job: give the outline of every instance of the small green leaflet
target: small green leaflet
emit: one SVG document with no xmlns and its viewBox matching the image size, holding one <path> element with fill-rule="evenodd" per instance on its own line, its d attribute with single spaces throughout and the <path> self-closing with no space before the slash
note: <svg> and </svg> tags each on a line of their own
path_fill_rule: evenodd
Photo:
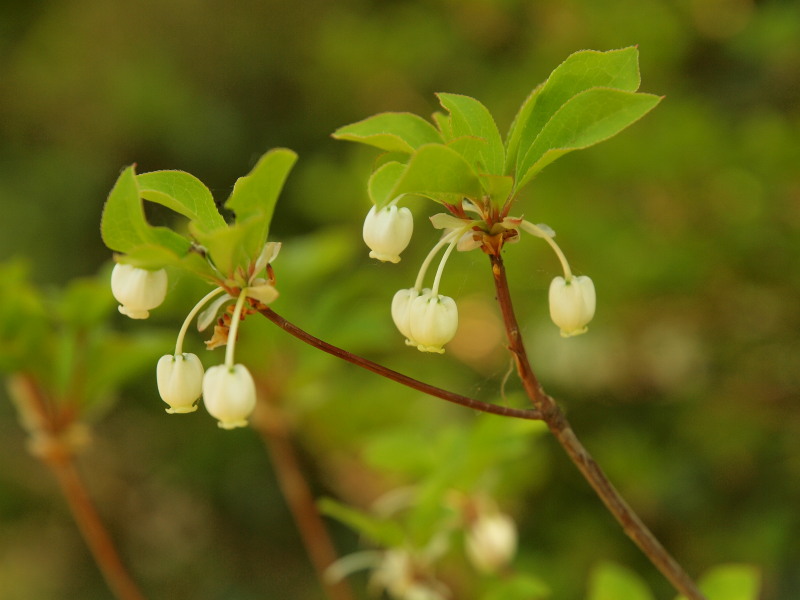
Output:
<svg viewBox="0 0 800 600">
<path fill-rule="evenodd" d="M 253 260 L 258 257 L 267 238 L 275 206 L 286 179 L 297 159 L 297 154 L 289 149 L 279 148 L 268 151 L 263 155 L 248 175 L 238 179 L 229 198 L 225 203 L 225 207 L 234 211 L 236 215 L 236 225 L 247 225 L 245 234 L 241 239 L 244 253 Z"/>
<path fill-rule="evenodd" d="M 378 114 L 358 122 L 338 128 L 332 135 L 336 139 L 347 140 L 367 144 L 387 151 L 409 153 L 425 144 L 443 142 L 441 136 L 435 127 L 420 117 L 410 113 L 399 113 L 388 112 Z"/>
<path fill-rule="evenodd" d="M 470 97 L 456 94 L 437 93 L 441 104 L 450 114 L 448 134 L 454 139 L 465 137 L 477 138 L 481 143 L 473 147 L 469 155 L 463 155 L 478 173 L 483 174 L 503 175 L 505 156 L 505 149 L 498 129 L 492 116 L 486 107 L 478 101 Z"/>
<path fill-rule="evenodd" d="M 226 223 L 216 208 L 211 192 L 200 180 L 188 173 L 181 171 L 157 171 L 137 175 L 137 180 L 140 197 L 161 204 L 172 210 L 189 218 L 198 229 L 209 232 L 217 229 L 226 227 Z"/>
<path fill-rule="evenodd" d="M 195 177 L 182 171 L 157 171 L 136 176 L 133 167 L 124 170 L 113 188 L 105 205 L 101 222 L 101 234 L 108 248 L 124 254 L 120 260 L 141 268 L 156 269 L 168 265 L 178 266 L 208 279 L 217 280 L 219 276 L 199 253 L 193 251 L 192 241 L 165 227 L 153 227 L 145 219 L 142 199 L 161 204 L 188 218 L 190 232 L 203 246 L 219 271 L 226 277 L 234 277 L 238 267 L 244 268 L 258 257 L 267 238 L 276 202 L 287 177 L 297 158 L 294 151 L 278 148 L 264 154 L 250 173 L 237 181 L 225 206 L 236 213 L 236 222 L 229 227 L 220 214 L 207 187 Z"/>
<path fill-rule="evenodd" d="M 652 593 L 638 575 L 626 568 L 610 562 L 604 562 L 597 566 L 590 576 L 588 600 L 654 600 Z"/>
<path fill-rule="evenodd" d="M 159 246 L 179 256 L 186 254 L 191 246 L 189 241 L 168 228 L 151 226 L 145 219 L 140 193 L 133 167 L 128 167 L 120 175 L 105 204 L 101 220 L 101 233 L 104 243 L 111 249 L 118 252 L 128 253 L 140 246 L 147 245 Z"/>
</svg>

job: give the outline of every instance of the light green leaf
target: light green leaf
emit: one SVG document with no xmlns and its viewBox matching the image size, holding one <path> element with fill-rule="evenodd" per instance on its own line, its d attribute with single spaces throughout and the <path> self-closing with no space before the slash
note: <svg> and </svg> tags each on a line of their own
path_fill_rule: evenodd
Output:
<svg viewBox="0 0 800 600">
<path fill-rule="evenodd" d="M 405 537 L 401 528 L 395 521 L 377 518 L 350 507 L 330 498 L 322 498 L 318 503 L 320 512 L 347 525 L 377 544 L 388 547 L 396 547 L 401 545 Z"/>
<path fill-rule="evenodd" d="M 451 120 L 450 116 L 440 111 L 435 111 L 432 116 L 434 121 L 444 140 L 450 140 L 454 137 Z"/>
<path fill-rule="evenodd" d="M 286 179 L 297 158 L 297 154 L 288 149 L 278 148 L 265 153 L 248 175 L 238 179 L 225 206 L 235 212 L 237 225 L 249 220 L 246 239 L 242 240 L 244 252 L 255 260 L 266 241 L 275 206 Z M 239 234 L 221 234 L 218 240 L 227 235 L 235 236 Z M 201 231 L 195 227 L 194 232 Z"/>
<path fill-rule="evenodd" d="M 133 167 L 128 167 L 120 175 L 105 204 L 101 220 L 101 233 L 103 241 L 109 248 L 118 252 L 128 252 L 141 245 L 150 244 L 161 246 L 177 254 L 181 255 L 188 251 L 191 244 L 188 240 L 167 228 L 150 226 L 146 221 L 139 190 Z"/>
<path fill-rule="evenodd" d="M 212 231 L 226 226 L 225 221 L 216 208 L 211 192 L 200 180 L 188 173 L 181 171 L 156 171 L 137 175 L 137 180 L 140 196 L 147 200 L 161 204 L 187 217 L 194 222 L 197 228 L 204 231 Z"/>
<path fill-rule="evenodd" d="M 197 240 L 204 247 L 217 269 L 228 278 L 235 279 L 237 267 L 245 270 L 251 262 L 257 259 L 264 244 L 266 236 L 262 235 L 264 218 L 260 216 L 255 216 L 243 221 L 238 221 L 234 224 L 223 229 L 218 229 L 208 233 L 197 230 L 190 225 L 190 229 Z M 254 240 L 261 240 L 257 250 L 253 250 Z"/>
<path fill-rule="evenodd" d="M 184 269 L 210 281 L 215 281 L 218 277 L 205 259 L 197 252 L 190 250 L 185 254 L 181 256 L 161 246 L 149 244 L 145 244 L 135 248 L 126 254 L 118 258 L 118 262 L 132 265 L 136 267 L 154 270 L 168 266 Z"/>
<path fill-rule="evenodd" d="M 503 205 L 511 193 L 514 185 L 514 180 L 512 176 L 490 175 L 485 175 L 481 174 L 479 178 L 483 189 L 495 205 L 499 207 Z"/>
<path fill-rule="evenodd" d="M 572 54 L 552 72 L 546 82 L 536 87 L 522 105 L 512 124 L 507 139 L 506 173 L 511 173 L 520 160 L 518 154 L 524 155 L 543 127 L 565 102 L 579 93 L 595 87 L 604 87 L 634 92 L 638 89 L 640 82 L 638 63 L 638 49 L 633 47 L 604 52 L 585 50 Z"/>
<path fill-rule="evenodd" d="M 654 600 L 652 593 L 639 576 L 628 569 L 606 561 L 597 566 L 593 571 L 590 577 L 588 600 Z"/>
<path fill-rule="evenodd" d="M 463 197 L 478 198 L 482 193 L 479 179 L 471 167 L 459 153 L 445 145 L 437 144 L 428 144 L 418 149 L 412 156 L 405 171 L 390 194 L 392 198 L 405 194 L 414 194 L 427 197 L 439 202 L 458 203 Z"/>
<path fill-rule="evenodd" d="M 720 565 L 710 570 L 699 582 L 699 587 L 709 600 L 757 600 L 760 594 L 761 580 L 760 570 L 753 565 L 739 564 Z M 685 596 L 680 595 L 676 600 L 686 600 Z"/>
<path fill-rule="evenodd" d="M 406 169 L 406 165 L 401 163 L 392 161 L 384 164 L 371 174 L 368 184 L 368 194 L 373 203 L 379 207 L 383 207 L 395 198 L 389 196 Z"/>
<path fill-rule="evenodd" d="M 606 88 L 594 88 L 576 95 L 560 108 L 547 123 L 531 146 L 518 162 L 516 191 L 520 190 L 544 167 L 568 152 L 589 147 L 613 136 L 642 117 L 660 102 L 661 97 L 648 94 L 642 94 Z"/>
<path fill-rule="evenodd" d="M 370 145 L 388 151 L 410 153 L 424 144 L 439 143 L 443 141 L 441 136 L 434 126 L 420 117 L 411 113 L 386 112 L 375 115 L 363 120 L 337 129 L 332 135 L 336 139 L 352 141 Z"/>
<path fill-rule="evenodd" d="M 450 113 L 451 136 L 455 139 L 462 137 L 474 137 L 482 140 L 486 143 L 472 148 L 478 152 L 465 157 L 478 173 L 484 173 L 502 175 L 504 166 L 505 151 L 500 134 L 492 116 L 486 107 L 477 100 L 467 96 L 444 93 L 437 93 L 441 105 Z"/>
<path fill-rule="evenodd" d="M 548 598 L 552 595 L 548 586 L 538 578 L 525 574 L 516 573 L 509 578 L 494 582 L 490 589 L 485 594 L 481 596 L 481 600 L 536 600 Z"/>
</svg>

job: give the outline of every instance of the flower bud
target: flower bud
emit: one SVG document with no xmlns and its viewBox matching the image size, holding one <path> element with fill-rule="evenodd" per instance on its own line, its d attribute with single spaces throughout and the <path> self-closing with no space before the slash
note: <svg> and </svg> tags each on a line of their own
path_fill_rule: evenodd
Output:
<svg viewBox="0 0 800 600">
<path fill-rule="evenodd" d="M 400 261 L 400 254 L 409 244 L 413 231 L 413 218 L 409 209 L 405 207 L 399 208 L 395 205 L 391 205 L 378 210 L 374 205 L 370 210 L 365 220 L 363 228 L 363 238 L 366 244 L 371 250 L 369 256 L 382 261 L 396 263 Z"/>
<path fill-rule="evenodd" d="M 165 355 L 157 363 L 157 383 L 160 397 L 171 407 L 165 410 L 171 414 L 176 414 L 192 412 L 197 409 L 195 402 L 201 395 L 204 370 L 201 361 L 195 354 L 185 353 L 177 355 Z"/>
<path fill-rule="evenodd" d="M 230 368 L 224 365 L 220 365 L 209 368 L 204 375 L 202 388 L 204 403 L 209 413 L 219 421 L 218 425 L 222 428 L 227 429 L 247 426 L 247 419 L 254 409 L 256 402 L 256 392 L 254 380 L 245 365 L 237 364 Z"/>
<path fill-rule="evenodd" d="M 553 321 L 560 329 L 562 337 L 568 337 L 584 333 L 587 329 L 586 325 L 590 322 L 594 315 L 596 303 L 596 294 L 592 280 L 586 276 L 573 277 L 568 281 L 559 276 L 553 279 L 549 291 L 550 314 Z"/>
<path fill-rule="evenodd" d="M 391 312 L 393 320 L 400 333 L 406 337 L 406 344 L 415 346 L 418 344 L 412 339 L 410 322 L 411 312 L 411 307 L 414 300 L 421 294 L 416 288 L 404 289 L 398 291 L 393 298 L 391 308 Z"/>
<path fill-rule="evenodd" d="M 431 352 L 444 353 L 443 346 L 453 338 L 456 332 L 458 324 L 458 313 L 456 304 L 452 298 L 438 294 L 434 295 L 428 290 L 424 290 L 422 294 L 411 301 L 409 320 L 411 337 L 409 337 L 417 346 L 418 350 L 425 352 Z"/>
<path fill-rule="evenodd" d="M 482 513 L 471 523 L 465 539 L 467 556 L 476 568 L 485 573 L 493 573 L 505 565 L 512 559 L 516 551 L 517 543 L 517 533 L 514 521 L 508 516 L 498 512 Z"/>
<path fill-rule="evenodd" d="M 157 307 L 164 301 L 167 290 L 167 275 L 164 269 L 152 271 L 131 266 L 132 265 L 117 263 L 112 271 L 111 280 L 112 293 L 120 304 L 119 311 L 133 319 L 146 319 L 149 315 L 149 310 Z"/>
</svg>

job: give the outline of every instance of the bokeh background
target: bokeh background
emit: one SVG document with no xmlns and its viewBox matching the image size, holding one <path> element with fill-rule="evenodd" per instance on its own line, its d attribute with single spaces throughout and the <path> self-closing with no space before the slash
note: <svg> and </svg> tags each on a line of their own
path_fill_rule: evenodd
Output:
<svg viewBox="0 0 800 600">
<path fill-rule="evenodd" d="M 428 115 L 436 109 L 434 91 L 472 94 L 491 109 L 504 132 L 526 94 L 569 54 L 583 48 L 605 50 L 639 44 L 644 91 L 667 96 L 655 111 L 610 142 L 563 158 L 541 173 L 518 209 L 530 220 L 551 224 L 577 272 L 591 275 L 598 289 L 598 313 L 588 335 L 563 341 L 547 318 L 546 289 L 558 266 L 545 244 L 529 239 L 507 250 L 509 272 L 534 366 L 548 390 L 563 401 L 577 432 L 645 520 L 693 575 L 725 561 L 757 564 L 764 570 L 764 600 L 800 598 L 800 268 L 800 3 L 792 0 L 654 0 L 212 1 L 4 0 L 0 13 L 0 258 L 24 257 L 43 290 L 107 269 L 110 256 L 98 236 L 101 206 L 122 166 L 136 162 L 139 171 L 183 168 L 206 182 L 220 202 L 267 148 L 286 145 L 301 154 L 277 210 L 271 237 L 286 244 L 275 266 L 282 295 L 274 309 L 321 337 L 442 386 L 495 402 L 507 367 L 487 261 L 474 253 L 453 257 L 445 274 L 443 292 L 458 299 L 462 329 L 445 356 L 422 356 L 404 346 L 387 313 L 393 291 L 410 285 L 436 234 L 423 223 L 435 207 L 417 201 L 417 234 L 399 266 L 373 264 L 360 240 L 361 221 L 369 205 L 364 186 L 376 153 L 330 139 L 333 129 L 379 111 L 405 110 Z M 134 575 L 151 598 L 321 598 L 259 437 L 252 431 L 222 432 L 202 411 L 180 419 L 164 415 L 148 371 L 119 394 L 118 403 L 93 419 L 94 442 L 81 459 L 91 488 Z M 363 449 L 382 432 L 415 427 L 433 437 L 441 427 L 478 420 L 306 349 L 269 324 L 250 319 L 243 326 L 241 355 L 268 383 L 289 420 L 314 490 L 363 506 L 404 480 L 371 467 Z M 660 598 L 672 598 L 668 587 L 618 528 L 552 440 L 538 435 L 521 463 L 499 467 L 515 474 L 499 501 L 520 523 L 523 564 L 550 584 L 555 599 L 583 598 L 588 571 L 600 560 L 611 559 L 640 572 Z M 48 472 L 28 454 L 12 405 L 3 398 L 0 407 L 0 597 L 25 600 L 110 597 Z M 203 287 L 176 279 L 169 301 L 146 325 L 114 317 L 114 327 L 132 331 L 146 328 L 172 335 Z M 338 548 L 345 554 L 360 548 L 356 534 L 332 523 Z"/>
</svg>

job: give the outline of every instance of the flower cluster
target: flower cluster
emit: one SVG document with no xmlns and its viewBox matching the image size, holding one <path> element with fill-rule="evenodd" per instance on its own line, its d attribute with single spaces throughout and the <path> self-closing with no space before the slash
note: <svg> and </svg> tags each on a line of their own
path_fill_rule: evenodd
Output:
<svg viewBox="0 0 800 600">
<path fill-rule="evenodd" d="M 405 338 L 407 344 L 425 352 L 444 353 L 444 347 L 455 335 L 458 324 L 458 312 L 455 300 L 438 292 L 444 267 L 453 250 L 467 251 L 483 247 L 487 239 L 499 236 L 507 242 L 518 241 L 520 230 L 544 239 L 556 253 L 565 274 L 552 280 L 549 292 L 550 315 L 564 337 L 574 336 L 585 332 L 594 315 L 596 300 L 593 282 L 588 276 L 574 276 L 563 253 L 554 240 L 555 234 L 547 225 L 536 225 L 520 218 L 510 217 L 498 218 L 495 211 L 480 208 L 465 199 L 459 206 L 446 205 L 450 212 L 435 215 L 430 219 L 434 227 L 443 230 L 443 235 L 424 260 L 413 287 L 397 291 L 391 303 L 391 314 L 396 327 Z M 408 208 L 398 208 L 395 201 L 385 208 L 372 207 L 364 221 L 363 238 L 371 250 L 370 256 L 385 262 L 399 262 L 401 252 L 408 246 L 413 230 L 413 221 Z M 424 278 L 434 257 L 445 246 L 447 247 L 440 262 L 431 288 L 423 288 Z M 470 218 L 466 213 L 475 213 L 476 218 Z"/>
<path fill-rule="evenodd" d="M 247 301 L 268 304 L 279 296 L 272 280 L 258 276 L 266 269 L 269 274 L 269 264 L 278 254 L 281 244 L 267 243 L 256 261 L 251 266 L 247 280 L 235 288 L 219 285 L 199 301 L 188 314 L 179 332 L 174 353 L 163 356 L 158 362 L 156 370 L 158 392 L 168 407 L 166 411 L 171 414 L 194 413 L 201 395 L 208 413 L 217 419 L 220 427 L 226 429 L 246 426 L 256 404 L 256 387 L 253 377 L 244 365 L 235 363 L 234 356 L 239 323 L 245 315 Z M 135 319 L 147 318 L 149 311 L 161 304 L 165 298 L 167 289 L 167 275 L 164 270 L 150 271 L 125 264 L 116 264 L 112 272 L 112 292 L 120 304 L 119 311 Z M 198 330 L 203 331 L 211 324 L 222 307 L 235 301 L 233 311 L 219 319 L 214 336 L 207 344 L 210 349 L 219 345 L 227 345 L 224 363 L 205 370 L 197 354 L 183 352 L 183 341 L 192 321 L 198 317 Z M 212 299 L 216 299 L 201 314 L 200 312 Z"/>
</svg>

